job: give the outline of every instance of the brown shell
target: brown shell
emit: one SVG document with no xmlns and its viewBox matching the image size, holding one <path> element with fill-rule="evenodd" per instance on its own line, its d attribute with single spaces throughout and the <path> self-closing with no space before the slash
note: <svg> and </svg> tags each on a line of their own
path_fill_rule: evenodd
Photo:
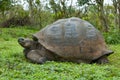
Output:
<svg viewBox="0 0 120 80">
<path fill-rule="evenodd" d="M 62 57 L 67 58 L 75 58 L 84 59 L 93 60 L 98 58 L 106 54 L 109 54 L 109 52 L 106 48 L 106 44 L 103 37 L 100 32 L 89 23 L 88 22 L 75 17 L 71 17 L 73 18 L 61 19 L 59 20 L 50 25 L 47 26 L 35 34 L 33 36 L 37 38 L 40 43 L 47 49 L 53 52 Z"/>
</svg>

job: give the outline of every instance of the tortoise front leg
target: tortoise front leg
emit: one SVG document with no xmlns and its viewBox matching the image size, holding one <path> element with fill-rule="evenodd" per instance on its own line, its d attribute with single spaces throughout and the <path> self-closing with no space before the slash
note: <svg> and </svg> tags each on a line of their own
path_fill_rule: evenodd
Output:
<svg viewBox="0 0 120 80">
<path fill-rule="evenodd" d="M 31 50 L 31 51 L 27 53 L 26 58 L 32 62 L 35 63 L 42 64 L 46 62 L 47 61 L 46 57 L 45 57 L 41 55 L 41 51 L 39 50 Z"/>
</svg>

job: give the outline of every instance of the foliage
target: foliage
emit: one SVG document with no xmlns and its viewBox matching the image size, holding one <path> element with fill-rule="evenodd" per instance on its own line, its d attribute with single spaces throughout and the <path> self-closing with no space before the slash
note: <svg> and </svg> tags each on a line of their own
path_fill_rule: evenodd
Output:
<svg viewBox="0 0 120 80">
<path fill-rule="evenodd" d="M 11 0 L 0 0 L 0 11 L 4 11 L 10 9 L 11 5 L 12 6 L 11 2 L 13 1 Z"/>
<path fill-rule="evenodd" d="M 79 11 L 74 8 L 76 7 L 73 7 L 73 0 L 68 1 L 70 0 L 50 0 L 49 3 L 50 6 L 48 6 L 46 7 L 50 10 L 52 10 L 52 14 L 55 21 L 56 20 L 62 18 L 66 18 L 74 16 L 77 16 L 80 14 L 76 11 Z M 77 15 L 76 14 L 77 12 Z"/>
<path fill-rule="evenodd" d="M 115 24 L 114 22 L 115 26 L 117 26 L 119 29 L 120 31 L 120 0 L 112 0 L 114 8 L 114 14 L 115 18 L 114 16 Z"/>
<path fill-rule="evenodd" d="M 10 27 L 13 26 L 11 27 L 17 26 L 21 26 L 30 25 L 31 24 L 30 20 L 28 16 L 24 16 L 26 17 L 13 17 L 3 22 L 2 22 L 0 26 L 3 27 Z"/>
<path fill-rule="evenodd" d="M 0 23 L 1 21 L 6 19 L 6 15 L 8 14 L 6 14 L 8 10 L 12 8 L 13 7 L 12 2 L 12 0 L 0 0 Z"/>
<path fill-rule="evenodd" d="M 98 1 L 101 5 L 100 1 L 102 2 L 102 6 L 94 4 L 94 6 L 92 0 L 76 0 L 79 1 L 75 4 L 73 4 L 73 0 L 46 0 L 48 2 L 41 2 L 44 0 L 24 0 L 28 2 L 29 7 L 27 10 L 23 9 L 23 5 L 27 4 L 26 3 L 22 5 L 23 4 L 18 4 L 20 0 L 0 0 L 0 23 L 8 20 L 15 16 L 16 17 L 18 17 L 15 19 L 21 18 L 19 19 L 26 17 L 24 16 L 28 16 L 31 18 L 27 20 L 32 21 L 35 25 L 32 27 L 25 26 L 24 28 L 20 26 L 16 26 L 19 28 L 11 28 L 11 27 L 14 27 L 13 24 L 9 26 L 10 28 L 1 28 L 0 29 L 0 76 L 0 80 L 102 80 L 119 80 L 120 78 L 120 71 L 119 67 L 120 63 L 120 50 L 119 52 L 120 46 L 120 32 L 119 34 L 120 26 L 120 16 L 119 2 L 115 2 L 119 0 L 111 0 L 113 1 L 113 5 L 103 5 L 103 0 L 95 0 Z M 23 37 L 27 37 L 31 38 L 32 36 L 31 35 L 47 25 L 60 18 L 65 18 L 73 16 L 79 17 L 88 21 L 91 23 L 102 32 L 103 32 L 104 28 L 104 23 L 108 23 L 106 24 L 110 27 L 106 28 L 109 29 L 108 32 L 104 32 L 103 34 L 105 38 L 105 41 L 109 44 L 108 48 L 114 51 L 116 53 L 109 56 L 110 63 L 106 64 L 107 65 L 89 64 L 85 64 L 83 63 L 79 64 L 68 62 L 55 62 L 53 61 L 49 62 L 49 61 L 42 65 L 29 63 L 25 58 L 22 51 L 23 49 L 17 42 L 17 38 L 22 36 Z M 68 1 L 70 1 L 70 4 L 68 5 Z M 100 8 L 104 10 L 99 10 Z M 47 9 L 45 7 L 46 5 Z M 104 15 L 101 14 L 104 13 Z M 50 3 L 49 5 L 47 4 Z M 103 19 L 100 18 L 102 17 Z M 105 21 L 103 20 L 106 19 Z M 38 30 L 37 28 L 38 25 Z"/>
<path fill-rule="evenodd" d="M 1 0 L 1 2 L 5 2 L 5 4 L 1 4 L 0 10 L 0 23 L 4 21 L 5 22 L 9 19 L 10 19 L 15 16 L 18 17 L 23 17 L 27 16 L 29 17 L 29 21 L 35 26 L 40 26 L 38 27 L 42 28 L 56 20 L 60 19 L 61 18 L 66 18 L 74 16 L 79 17 L 86 20 L 90 21 L 96 27 L 101 31 L 103 32 L 104 31 L 109 32 L 109 28 L 110 29 L 114 27 L 114 29 L 118 29 L 120 28 L 119 25 L 120 18 L 119 17 L 119 10 L 116 14 L 116 10 L 118 10 L 119 6 L 117 0 L 112 0 L 114 4 L 112 5 L 103 4 L 105 0 L 77 0 L 75 4 L 73 0 L 44 0 L 46 1 L 38 0 L 23 0 L 24 4 L 20 3 L 21 0 Z M 28 4 L 28 8 L 23 8 L 25 4 Z M 5 7 L 10 7 L 8 8 L 3 8 Z M 116 6 L 117 3 L 117 8 Z"/>
<path fill-rule="evenodd" d="M 103 34 L 105 39 L 108 44 L 119 44 L 120 42 L 120 32 L 118 30 L 114 30 L 108 33 L 105 33 Z"/>
<path fill-rule="evenodd" d="M 25 58 L 22 51 L 23 49 L 17 42 L 17 37 L 22 37 L 20 36 L 28 37 L 38 30 L 26 28 L 1 28 L 0 31 L 0 43 L 1 41 L 0 48 L 0 64 L 1 62 L 0 69 L 0 80 L 102 80 L 119 80 L 120 78 L 120 71 L 119 67 L 120 63 L 120 52 L 119 54 L 120 45 L 109 45 L 109 48 L 113 50 L 116 53 L 114 54 L 113 54 L 109 57 L 110 63 L 105 65 L 91 64 L 85 64 L 83 63 L 79 64 L 68 62 L 59 62 L 49 61 L 42 65 L 29 63 Z M 9 40 L 4 39 L 5 37 L 9 38 Z"/>
<path fill-rule="evenodd" d="M 77 0 L 79 6 L 82 6 L 86 4 L 90 4 L 88 3 L 92 0 Z"/>
</svg>

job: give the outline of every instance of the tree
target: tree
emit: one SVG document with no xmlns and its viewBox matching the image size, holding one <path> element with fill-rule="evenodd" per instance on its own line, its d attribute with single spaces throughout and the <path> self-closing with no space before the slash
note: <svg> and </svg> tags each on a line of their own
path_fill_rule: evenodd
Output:
<svg viewBox="0 0 120 80">
<path fill-rule="evenodd" d="M 115 21 L 115 25 L 119 30 L 120 32 L 120 0 L 112 0 L 114 8 Z"/>
<path fill-rule="evenodd" d="M 5 17 L 5 11 L 8 11 L 12 6 L 12 0 L 0 0 L 0 12 L 3 14 L 1 15 L 4 20 Z"/>
<path fill-rule="evenodd" d="M 105 32 L 108 32 L 109 26 L 107 22 L 107 18 L 104 12 L 104 0 L 96 0 L 96 1 L 98 8 L 100 20 Z"/>
<path fill-rule="evenodd" d="M 73 3 L 72 4 L 73 0 L 68 0 L 70 1 L 66 0 L 49 0 L 50 10 L 51 8 L 55 18 L 55 20 L 60 18 L 64 18 L 71 17 L 74 12 L 75 14 L 75 7 L 74 9 L 72 5 Z M 68 4 L 69 3 L 71 4 Z"/>
<path fill-rule="evenodd" d="M 29 16 L 31 20 L 32 23 L 34 20 L 33 15 L 34 17 L 34 12 L 33 14 L 34 10 L 33 1 L 35 0 L 26 0 L 29 5 Z"/>
<path fill-rule="evenodd" d="M 104 11 L 104 3 L 103 5 L 104 1 L 105 0 L 77 0 L 77 1 L 80 7 L 81 6 L 86 7 L 84 6 L 89 7 L 90 5 L 94 5 L 96 7 L 97 4 L 97 8 L 96 8 L 98 11 L 99 16 L 98 14 L 99 18 L 99 19 L 101 23 L 101 25 L 102 25 L 105 32 L 108 32 L 109 26 L 108 24 L 106 15 Z M 85 10 L 87 12 L 87 8 L 82 9 Z M 96 12 L 95 11 L 95 13 L 96 13 Z M 87 14 L 88 14 L 89 13 L 87 13 Z"/>
<path fill-rule="evenodd" d="M 77 0 L 78 6 L 80 6 L 79 11 L 80 14 L 80 8 L 83 15 L 81 16 L 87 16 L 88 14 L 88 10 L 89 6 L 94 5 L 96 5 L 91 1 L 93 0 Z M 82 6 L 82 10 L 81 8 Z"/>
<path fill-rule="evenodd" d="M 28 6 L 29 10 L 29 14 L 30 20 L 32 24 L 39 24 L 40 26 L 41 28 L 42 26 L 42 24 L 41 21 L 42 23 L 41 16 L 42 11 L 41 13 L 42 8 L 41 4 L 41 0 L 26 0 L 27 4 L 28 2 L 29 8 Z"/>
<path fill-rule="evenodd" d="M 0 0 L 0 11 L 2 11 L 9 10 L 12 4 L 11 5 L 11 0 Z"/>
<path fill-rule="evenodd" d="M 84 6 L 86 4 L 90 4 L 88 3 L 92 0 L 77 0 L 77 1 L 79 5 L 80 6 Z"/>
<path fill-rule="evenodd" d="M 118 0 L 118 13 L 119 23 L 118 21 L 119 25 L 119 32 L 120 30 L 120 0 Z"/>
</svg>

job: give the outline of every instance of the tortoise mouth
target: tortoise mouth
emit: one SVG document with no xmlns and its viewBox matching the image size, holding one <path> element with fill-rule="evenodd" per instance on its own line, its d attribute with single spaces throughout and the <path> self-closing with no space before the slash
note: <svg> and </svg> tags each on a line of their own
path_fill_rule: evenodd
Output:
<svg viewBox="0 0 120 80">
<path fill-rule="evenodd" d="M 24 40 L 26 39 L 22 38 L 18 38 L 18 42 L 23 48 L 25 44 Z"/>
<path fill-rule="evenodd" d="M 35 41 L 28 39 L 30 38 L 18 38 L 18 42 L 21 46 L 25 48 L 29 48 L 33 46 L 33 42 Z"/>
<path fill-rule="evenodd" d="M 24 38 L 18 38 L 18 42 L 23 42 L 24 40 Z"/>
<path fill-rule="evenodd" d="M 25 44 L 25 42 L 17 42 L 22 46 L 26 45 Z"/>
</svg>

